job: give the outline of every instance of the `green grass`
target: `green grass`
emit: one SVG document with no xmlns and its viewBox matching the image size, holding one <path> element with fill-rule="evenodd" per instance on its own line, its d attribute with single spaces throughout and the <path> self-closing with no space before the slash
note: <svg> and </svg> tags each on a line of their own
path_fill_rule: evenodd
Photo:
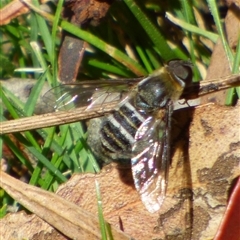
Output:
<svg viewBox="0 0 240 240">
<path fill-rule="evenodd" d="M 199 63 L 207 69 L 210 61 L 211 51 L 199 37 L 207 38 L 214 43 L 219 36 L 224 44 L 224 48 L 228 56 L 229 62 L 232 66 L 233 73 L 237 72 L 240 59 L 240 50 L 234 56 L 225 40 L 219 15 L 216 1 L 207 1 L 217 28 L 217 32 L 199 27 L 194 14 L 193 6 L 199 11 L 198 1 L 169 1 L 165 4 L 159 6 L 158 1 L 153 0 L 146 3 L 142 0 L 124 0 L 122 1 L 115 1 L 105 19 L 98 27 L 93 27 L 83 30 L 66 21 L 61 19 L 61 12 L 63 1 L 59 1 L 54 15 L 32 12 L 23 16 L 19 19 L 15 19 L 7 25 L 0 27 L 1 50 L 0 55 L 1 66 L 0 71 L 1 78 L 16 76 L 25 78 L 30 76 L 37 79 L 36 86 L 26 103 L 22 103 L 9 92 L 1 88 L 1 98 L 11 117 L 15 119 L 24 116 L 29 116 L 33 114 L 37 98 L 45 80 L 52 86 L 57 85 L 57 57 L 61 41 L 59 31 L 59 27 L 71 34 L 86 41 L 91 45 L 92 51 L 87 53 L 83 60 L 79 79 L 92 79 L 107 78 L 112 76 L 129 78 L 146 75 L 162 65 L 166 61 L 175 58 L 190 59 L 194 66 L 194 82 L 204 77 L 202 72 L 198 68 Z M 86 143 L 86 132 L 84 124 L 79 122 L 62 126 L 58 128 L 53 127 L 29 132 L 18 133 L 11 136 L 5 135 L 0 138 L 0 152 L 3 157 L 2 146 L 7 145 L 13 156 L 10 162 L 10 167 L 18 160 L 28 171 L 31 184 L 39 186 L 44 189 L 54 191 L 58 185 L 64 182 L 75 172 L 98 172 L 100 169 Z M 36 71 L 31 74 L 26 72 L 14 73 L 14 69 L 27 67 L 42 68 L 42 74 Z M 164 17 L 167 11 L 173 18 L 176 25 L 172 24 Z M 227 103 L 231 103 L 234 90 L 230 90 Z M 4 204 L 10 204 L 9 198 L 2 194 Z M 5 205 L 1 209 L 1 217 L 6 213 Z M 7 120 L 1 109 L 1 121 Z M 34 0 L 33 4 L 38 7 L 38 1 Z M 240 94 L 239 88 L 237 89 L 238 97 Z M 240 40 L 236 48 L 239 49 Z M 23 146 L 19 149 L 18 144 Z"/>
</svg>

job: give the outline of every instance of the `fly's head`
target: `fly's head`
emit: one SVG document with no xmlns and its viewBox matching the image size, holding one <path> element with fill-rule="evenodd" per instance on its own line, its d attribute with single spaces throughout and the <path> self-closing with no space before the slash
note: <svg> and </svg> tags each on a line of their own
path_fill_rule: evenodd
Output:
<svg viewBox="0 0 240 240">
<path fill-rule="evenodd" d="M 191 62 L 182 60 L 172 60 L 168 62 L 168 63 L 165 67 L 171 77 L 170 78 L 174 79 L 174 83 L 180 87 L 177 88 L 181 88 L 182 92 L 184 89 L 184 88 L 190 84 L 191 84 L 193 74 L 192 69 L 193 66 Z"/>
</svg>

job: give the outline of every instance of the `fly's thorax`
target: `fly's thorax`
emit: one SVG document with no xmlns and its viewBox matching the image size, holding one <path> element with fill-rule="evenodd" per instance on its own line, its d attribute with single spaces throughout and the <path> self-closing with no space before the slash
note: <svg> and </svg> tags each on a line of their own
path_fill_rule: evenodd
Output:
<svg viewBox="0 0 240 240">
<path fill-rule="evenodd" d="M 162 108 L 167 105 L 167 103 L 171 100 L 175 100 L 176 97 L 181 95 L 181 89 L 177 86 L 179 88 L 176 88 L 175 83 L 172 78 L 171 74 L 168 72 L 166 68 L 160 68 L 162 69 L 158 70 L 151 75 L 140 82 L 138 86 L 138 90 L 136 95 L 135 96 L 135 104 L 136 108 L 148 111 L 153 111 Z"/>
<path fill-rule="evenodd" d="M 155 71 L 149 76 L 141 81 L 138 85 L 137 93 L 135 97 L 135 103 L 136 107 L 144 110 L 151 111 L 162 108 L 170 101 L 174 101 L 179 99 L 186 85 L 191 80 L 192 76 L 192 71 L 190 62 L 179 60 L 172 60 L 167 65 L 162 68 Z"/>
</svg>

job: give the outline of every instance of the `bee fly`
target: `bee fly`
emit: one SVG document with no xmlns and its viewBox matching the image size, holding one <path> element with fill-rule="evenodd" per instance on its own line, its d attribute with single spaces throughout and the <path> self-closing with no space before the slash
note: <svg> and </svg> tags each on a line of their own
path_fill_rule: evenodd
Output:
<svg viewBox="0 0 240 240">
<path fill-rule="evenodd" d="M 181 60 L 172 60 L 165 66 L 143 79 L 111 80 L 87 82 L 73 85 L 63 85 L 65 93 L 57 100 L 55 108 L 60 109 L 73 102 L 78 106 L 86 106 L 86 111 L 90 108 L 97 105 L 118 100 L 119 103 L 116 109 L 110 114 L 100 118 L 90 120 L 88 143 L 96 157 L 104 162 L 129 160 L 131 163 L 132 173 L 135 186 L 141 197 L 142 201 L 149 212 L 154 212 L 159 210 L 164 199 L 166 190 L 170 158 L 170 150 L 169 146 L 171 126 L 171 117 L 173 110 L 173 103 L 180 98 L 186 85 L 192 77 L 191 63 Z"/>
</svg>

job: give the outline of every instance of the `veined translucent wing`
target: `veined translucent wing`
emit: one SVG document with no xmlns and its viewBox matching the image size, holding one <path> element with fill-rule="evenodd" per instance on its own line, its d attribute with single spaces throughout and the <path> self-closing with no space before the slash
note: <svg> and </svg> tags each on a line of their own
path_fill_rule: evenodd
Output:
<svg viewBox="0 0 240 240">
<path fill-rule="evenodd" d="M 70 109 L 74 107 L 86 107 L 86 111 L 87 110 L 93 107 L 97 107 L 101 108 L 102 103 L 115 102 L 119 102 L 123 101 L 126 96 L 130 93 L 142 78 L 137 78 L 135 79 L 127 79 L 109 80 L 83 81 L 79 83 L 70 84 L 66 84 L 60 85 L 50 90 L 44 95 L 43 99 L 47 106 L 52 108 L 52 110 L 66 110 Z"/>
<path fill-rule="evenodd" d="M 148 211 L 153 213 L 160 209 L 164 199 L 167 185 L 167 180 L 169 164 L 170 160 L 169 151 L 169 136 L 172 107 L 171 105 L 167 105 L 166 109 L 162 109 L 158 112 L 158 116 L 151 116 L 146 119 L 140 127 L 137 132 L 135 138 L 136 141 L 133 145 L 132 150 L 133 156 L 131 160 L 133 177 L 135 186 L 141 197 L 141 199 Z"/>
</svg>

